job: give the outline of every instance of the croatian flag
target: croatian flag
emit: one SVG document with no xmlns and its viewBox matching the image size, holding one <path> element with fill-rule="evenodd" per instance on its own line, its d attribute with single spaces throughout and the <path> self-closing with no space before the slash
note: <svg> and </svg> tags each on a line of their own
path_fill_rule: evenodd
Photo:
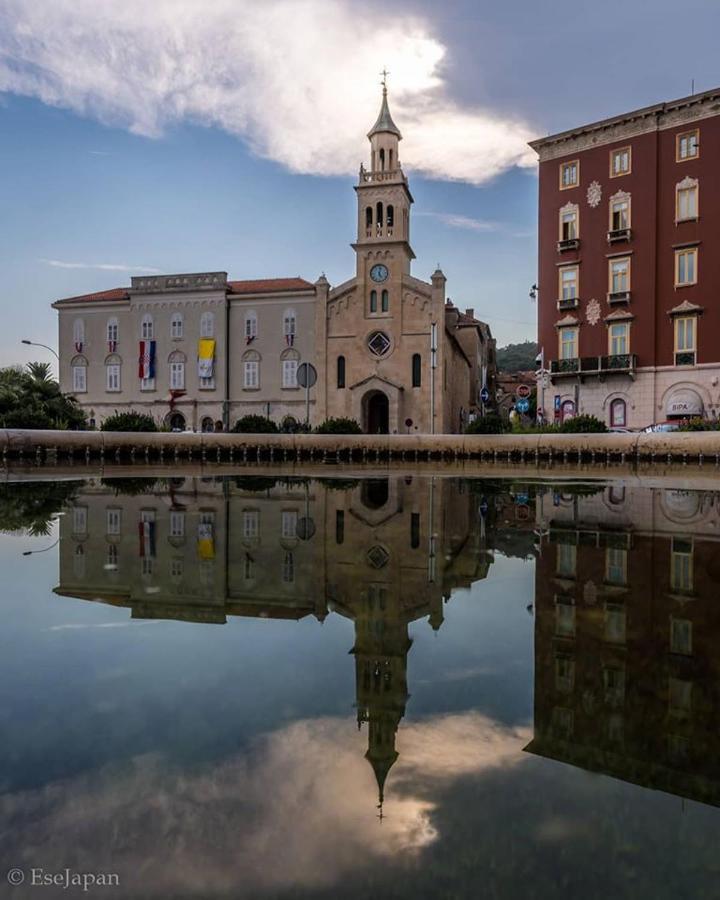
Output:
<svg viewBox="0 0 720 900">
<path fill-rule="evenodd" d="M 156 340 L 144 340 L 139 342 L 139 370 L 138 374 L 141 379 L 151 379 L 155 377 Z"/>
<path fill-rule="evenodd" d="M 156 554 L 155 533 L 155 522 L 150 520 L 144 519 L 139 522 L 139 554 L 141 558 L 148 557 L 154 558 Z"/>
</svg>

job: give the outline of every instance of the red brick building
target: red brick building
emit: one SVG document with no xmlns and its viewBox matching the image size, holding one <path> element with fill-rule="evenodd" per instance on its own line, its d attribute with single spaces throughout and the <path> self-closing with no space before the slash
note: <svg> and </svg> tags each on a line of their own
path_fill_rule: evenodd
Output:
<svg viewBox="0 0 720 900">
<path fill-rule="evenodd" d="M 532 145 L 539 155 L 539 340 L 552 383 L 545 393 L 545 412 L 549 419 L 577 413 L 592 413 L 610 424 L 637 427 L 689 414 L 715 417 L 720 409 L 720 306 L 715 302 L 720 282 L 720 88 L 680 100 L 660 104 L 534 141 Z"/>
</svg>

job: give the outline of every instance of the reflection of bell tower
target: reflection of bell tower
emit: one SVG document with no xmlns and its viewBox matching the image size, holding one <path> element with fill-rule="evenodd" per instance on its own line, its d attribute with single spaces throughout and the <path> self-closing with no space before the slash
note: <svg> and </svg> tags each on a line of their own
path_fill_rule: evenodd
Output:
<svg viewBox="0 0 720 900">
<path fill-rule="evenodd" d="M 359 729 L 365 721 L 369 726 L 367 759 L 373 768 L 378 785 L 380 809 L 383 803 L 385 782 L 390 769 L 399 756 L 395 748 L 396 733 L 408 699 L 407 686 L 407 654 L 412 643 L 408 635 L 407 624 L 399 618 L 399 604 L 389 599 L 387 585 L 369 584 L 364 604 L 356 617 L 356 640 L 353 651 L 356 661 L 356 687 Z"/>
</svg>

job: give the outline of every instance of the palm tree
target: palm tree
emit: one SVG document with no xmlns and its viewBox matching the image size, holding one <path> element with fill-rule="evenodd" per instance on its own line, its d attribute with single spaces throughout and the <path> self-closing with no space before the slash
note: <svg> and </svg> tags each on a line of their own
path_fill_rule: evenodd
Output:
<svg viewBox="0 0 720 900">
<path fill-rule="evenodd" d="M 51 374 L 51 367 L 49 363 L 45 362 L 31 362 L 27 364 L 27 370 L 34 382 L 38 384 L 47 384 L 53 381 Z"/>
</svg>

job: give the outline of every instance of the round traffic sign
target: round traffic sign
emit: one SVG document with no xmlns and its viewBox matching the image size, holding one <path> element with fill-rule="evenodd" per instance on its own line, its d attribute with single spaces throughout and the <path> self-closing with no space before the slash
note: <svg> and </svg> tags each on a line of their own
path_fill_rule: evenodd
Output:
<svg viewBox="0 0 720 900">
<path fill-rule="evenodd" d="M 296 527 L 296 534 L 299 539 L 305 541 L 311 539 L 315 533 L 316 527 L 313 519 L 308 516 L 303 516 L 298 521 Z"/>
<path fill-rule="evenodd" d="M 317 380 L 317 371 L 313 365 L 309 363 L 301 363 L 297 369 L 297 381 L 300 386 L 304 388 L 313 386 Z"/>
<path fill-rule="evenodd" d="M 484 403 L 488 402 L 490 398 L 490 393 L 487 387 L 484 386 L 481 391 L 480 394 L 481 401 Z"/>
<path fill-rule="evenodd" d="M 516 396 L 520 398 L 528 398 L 531 394 L 531 389 L 528 385 L 524 384 L 519 384 L 516 390 Z"/>
<path fill-rule="evenodd" d="M 521 399 L 516 402 L 515 406 L 517 411 L 521 413 L 527 413 L 529 410 L 529 401 L 526 399 Z"/>
</svg>

